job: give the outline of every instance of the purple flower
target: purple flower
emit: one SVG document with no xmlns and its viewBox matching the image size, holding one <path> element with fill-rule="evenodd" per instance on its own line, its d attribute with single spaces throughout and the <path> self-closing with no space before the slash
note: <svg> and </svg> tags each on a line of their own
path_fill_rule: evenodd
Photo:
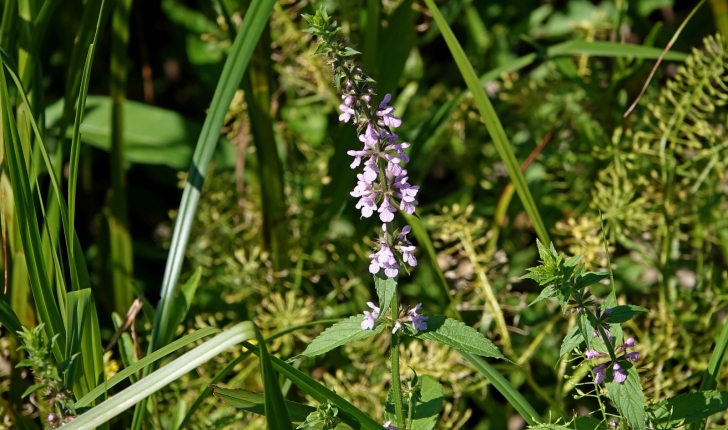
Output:
<svg viewBox="0 0 728 430">
<path fill-rule="evenodd" d="M 365 330 L 369 330 L 374 328 L 376 319 L 377 319 L 380 311 L 380 308 L 376 306 L 371 302 L 367 302 L 367 306 L 369 306 L 372 310 L 372 312 L 367 311 L 363 311 L 364 315 L 364 319 L 361 324 L 361 328 Z"/>
<path fill-rule="evenodd" d="M 379 242 L 379 250 L 368 256 L 372 259 L 369 268 L 370 273 L 377 274 L 380 269 L 384 269 L 385 275 L 389 277 L 396 277 L 399 271 L 399 266 L 390 246 L 386 239 L 387 238 L 381 238 Z M 386 223 L 382 227 L 386 233 Z"/>
<path fill-rule="evenodd" d="M 344 100 L 344 105 L 348 107 L 351 107 L 354 100 L 354 96 L 350 94 L 343 94 L 342 96 L 342 100 Z"/>
<path fill-rule="evenodd" d="M 362 215 L 363 217 L 367 218 L 371 217 L 373 213 L 377 208 L 376 202 L 377 194 L 374 190 L 371 182 L 367 181 L 363 174 L 357 174 L 358 182 L 356 188 L 349 194 L 355 197 L 361 197 L 356 206 L 356 209 L 361 209 Z"/>
<path fill-rule="evenodd" d="M 391 425 L 391 420 L 385 422 L 383 426 L 386 430 L 399 430 L 398 428 Z"/>
<path fill-rule="evenodd" d="M 415 207 L 418 203 L 415 198 L 420 187 L 411 185 L 407 182 L 407 170 L 402 170 L 400 174 L 396 176 L 392 184 L 393 188 L 397 190 L 397 196 L 400 200 L 400 209 L 409 214 L 413 214 L 415 211 Z"/>
<path fill-rule="evenodd" d="M 380 205 L 378 211 L 380 213 L 380 217 L 381 221 L 385 222 L 391 222 L 394 218 L 394 212 L 396 211 L 396 207 L 391 204 L 390 200 L 388 195 L 384 195 L 383 201 Z"/>
<path fill-rule="evenodd" d="M 601 352 L 600 352 L 593 350 L 587 350 L 586 352 L 586 356 L 588 360 L 591 360 L 600 357 L 604 356 L 605 355 Z"/>
<path fill-rule="evenodd" d="M 355 113 L 355 111 L 350 107 L 345 104 L 340 105 L 340 107 L 343 113 L 339 116 L 339 120 L 345 123 L 347 123 Z"/>
<path fill-rule="evenodd" d="M 606 378 L 606 374 L 605 370 L 606 364 L 603 364 L 593 369 L 594 376 L 594 380 L 596 384 L 601 384 Z"/>
<path fill-rule="evenodd" d="M 630 338 L 632 337 L 628 338 L 618 349 L 622 349 L 627 350 L 625 349 L 630 348 L 634 347 L 635 343 L 635 342 L 634 338 Z"/>
<path fill-rule="evenodd" d="M 395 128 L 401 126 L 401 119 L 391 114 L 395 109 L 387 104 L 391 99 L 391 94 L 386 94 L 383 99 L 379 106 L 376 114 L 380 118 L 378 122 L 380 125 L 387 126 Z"/>
<path fill-rule="evenodd" d="M 409 310 L 407 319 L 411 322 L 415 330 L 421 331 L 427 329 L 427 325 L 425 321 L 428 319 L 428 316 L 424 316 L 417 313 L 420 308 L 422 304 L 418 303 L 414 308 Z"/>
<path fill-rule="evenodd" d="M 637 352 L 632 352 L 624 354 L 624 358 L 633 362 L 635 362 L 637 361 L 639 357 L 639 353 Z"/>
<path fill-rule="evenodd" d="M 613 375 L 614 381 L 620 384 L 624 383 L 627 378 L 627 374 L 625 370 L 617 363 L 613 363 Z"/>
<path fill-rule="evenodd" d="M 397 248 L 402 252 L 402 257 L 405 262 L 412 267 L 417 266 L 417 260 L 413 253 L 416 247 L 412 245 L 406 246 L 408 245 L 401 245 Z"/>
</svg>

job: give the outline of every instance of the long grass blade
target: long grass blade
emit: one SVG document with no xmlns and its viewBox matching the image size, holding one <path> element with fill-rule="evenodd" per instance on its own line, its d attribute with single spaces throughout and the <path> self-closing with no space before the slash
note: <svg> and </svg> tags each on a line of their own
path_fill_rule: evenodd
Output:
<svg viewBox="0 0 728 430">
<path fill-rule="evenodd" d="M 153 351 L 170 341 L 174 331 L 171 318 L 173 302 L 189 236 L 191 226 L 199 199 L 202 185 L 219 136 L 219 132 L 232 99 L 246 69 L 256 44 L 264 28 L 274 4 L 275 0 L 260 0 L 253 2 L 246 15 L 226 61 L 197 144 L 185 186 L 171 243 L 161 291 L 161 296 L 155 318 L 149 350 Z"/>
<path fill-rule="evenodd" d="M 350 403 L 318 382 L 297 369 L 274 356 L 269 357 L 273 365 L 283 376 L 287 378 L 317 401 L 322 404 L 328 401 L 339 409 L 339 416 L 344 422 L 355 430 L 360 429 L 380 430 L 383 426 Z M 255 354 L 259 354 L 258 348 L 245 341 L 243 345 Z"/>
<path fill-rule="evenodd" d="M 491 383 L 506 399 L 521 415 L 530 426 L 534 426 L 542 420 L 539 414 L 533 407 L 502 375 L 483 359 L 477 356 L 464 351 L 458 350 L 458 352 L 480 372 L 484 377 L 488 379 Z"/>
<path fill-rule="evenodd" d="M 700 391 L 705 391 L 714 390 L 717 386 L 721 368 L 724 361 L 726 351 L 728 348 L 728 320 L 724 324 L 718 339 L 716 343 L 712 354 L 700 385 Z M 697 430 L 705 428 L 705 420 L 701 420 L 694 423 L 688 428 L 691 430 Z"/>
<path fill-rule="evenodd" d="M 139 370 L 152 363 L 191 343 L 210 335 L 221 331 L 213 327 L 205 327 L 179 339 L 171 343 L 127 367 L 102 384 L 98 386 L 76 402 L 76 407 L 82 407 L 90 405 L 92 401 L 118 384 Z"/>
<path fill-rule="evenodd" d="M 278 153 L 271 115 L 271 70 L 270 63 L 271 53 L 270 30 L 267 25 L 256 47 L 253 56 L 254 60 L 247 71 L 243 84 L 251 126 L 251 131 L 258 158 L 258 171 L 263 207 L 263 226 L 266 244 L 271 252 L 274 270 L 284 270 L 288 259 L 288 226 L 286 221 L 287 211 L 283 177 L 283 167 Z"/>
<path fill-rule="evenodd" d="M 261 375 L 264 387 L 264 408 L 267 421 L 267 427 L 270 429 L 292 429 L 291 422 L 283 395 L 278 380 L 276 373 L 271 362 L 271 356 L 268 352 L 264 339 L 257 326 L 255 328 L 258 345 Z"/>
<path fill-rule="evenodd" d="M 498 152 L 506 167 L 526 212 L 530 219 L 538 236 L 541 241 L 548 241 L 549 236 L 524 177 L 521 172 L 510 143 L 503 127 L 473 68 L 456 38 L 439 10 L 432 0 L 424 0 L 440 29 L 468 87 L 473 95 L 477 107 Z"/>
<path fill-rule="evenodd" d="M 15 206 L 16 218 L 20 227 L 21 239 L 25 253 L 31 288 L 40 320 L 45 323 L 44 330 L 49 339 L 58 334 L 58 340 L 54 347 L 54 356 L 60 362 L 64 360 L 65 337 L 63 323 L 43 260 L 40 236 L 37 223 L 37 216 L 25 161 L 21 148 L 12 112 L 5 75 L 4 61 L 0 59 L 3 66 L 0 71 L 0 110 L 2 114 L 2 122 L 3 138 L 12 187 L 16 202 Z"/>
<path fill-rule="evenodd" d="M 67 430 L 76 430 L 93 428 L 107 422 L 127 409 L 133 406 L 199 366 L 203 365 L 229 348 L 255 337 L 255 326 L 250 322 L 243 322 L 227 330 L 192 350 L 184 354 L 164 367 L 100 404 L 79 416 L 64 427 Z"/>
<path fill-rule="evenodd" d="M 117 0 L 112 19 L 112 37 L 110 67 L 111 71 L 110 94 L 112 102 L 111 117 L 111 143 L 110 164 L 111 186 L 108 195 L 106 214 L 109 230 L 109 267 L 114 298 L 115 311 L 122 315 L 131 306 L 134 299 L 134 293 L 132 285 L 133 264 L 132 253 L 132 240 L 129 232 L 127 202 L 125 161 L 124 156 L 124 106 L 126 101 L 127 59 L 127 50 L 129 39 L 129 16 L 132 0 Z"/>
</svg>

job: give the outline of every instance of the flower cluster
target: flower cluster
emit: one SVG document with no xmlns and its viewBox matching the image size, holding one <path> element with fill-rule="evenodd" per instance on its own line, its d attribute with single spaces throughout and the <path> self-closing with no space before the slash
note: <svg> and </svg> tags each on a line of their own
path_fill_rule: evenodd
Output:
<svg viewBox="0 0 728 430">
<path fill-rule="evenodd" d="M 417 313 L 423 304 L 419 303 L 413 308 L 407 310 L 400 313 L 397 320 L 393 324 L 392 334 L 404 328 L 403 322 L 409 322 L 415 331 L 423 331 L 427 329 L 427 322 L 428 316 Z M 367 306 L 373 310 L 371 311 L 363 311 L 364 315 L 364 319 L 361 324 L 361 329 L 368 330 L 374 329 L 378 317 L 381 309 L 371 302 L 367 302 Z"/>
<path fill-rule="evenodd" d="M 600 384 L 606 380 L 606 370 L 610 365 L 612 368 L 614 381 L 618 383 L 624 383 L 627 377 L 626 370 L 616 361 L 611 361 L 601 364 L 593 369 L 594 379 L 597 384 Z M 628 349 L 634 347 L 635 343 L 634 338 L 628 338 L 624 343 L 617 348 L 615 352 L 619 353 L 621 351 L 625 353 L 620 358 L 634 362 L 638 360 L 639 356 L 639 352 L 627 352 Z M 586 350 L 586 359 L 591 360 L 608 355 L 605 353 L 593 350 Z"/>
<path fill-rule="evenodd" d="M 410 146 L 408 142 L 397 143 L 398 136 L 392 131 L 403 123 L 394 113 L 395 108 L 389 105 L 392 97 L 387 93 L 378 104 L 373 104 L 373 97 L 377 95 L 370 84 L 375 83 L 352 58 L 357 52 L 346 45 L 345 41 L 337 36 L 339 26 L 328 23 L 328 15 L 322 10 L 314 16 L 304 16 L 312 26 L 308 31 L 319 37 L 320 44 L 316 52 L 324 54 L 333 70 L 334 84 L 342 90 L 339 120 L 345 123 L 351 122 L 357 126 L 363 146 L 360 150 L 351 150 L 347 153 L 354 158 L 350 166 L 353 170 L 362 165 L 362 171 L 357 174 L 357 184 L 350 194 L 359 199 L 356 205 L 363 217 L 370 218 L 376 211 L 383 224 L 384 235 L 377 241 L 377 247 L 371 255 L 370 271 L 375 274 L 382 270 L 388 278 L 397 276 L 401 264 L 416 265 L 418 261 L 413 257 L 414 246 L 404 237 L 410 229 L 407 225 L 399 235 L 388 225 L 394 220 L 397 209 L 411 215 L 415 212 L 419 187 L 408 182 L 408 171 L 402 166 L 410 160 L 404 150 Z"/>
</svg>

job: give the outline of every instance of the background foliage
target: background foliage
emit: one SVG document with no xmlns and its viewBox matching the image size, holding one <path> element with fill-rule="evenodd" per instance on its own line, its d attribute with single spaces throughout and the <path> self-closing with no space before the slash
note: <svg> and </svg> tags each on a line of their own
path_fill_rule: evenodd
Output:
<svg viewBox="0 0 728 430">
<path fill-rule="evenodd" d="M 251 6 L 245 0 L 79 1 L 4 0 L 0 38 L 5 66 L 15 69 L 29 97 L 26 104 L 15 84 L 6 87 L 3 130 L 8 137 L 12 119 L 17 150 L 2 152 L 3 268 L 7 278 L 3 299 L 27 328 L 56 318 L 60 337 L 54 354 L 59 363 L 73 351 L 73 334 L 61 329 L 75 313 L 83 321 L 98 321 L 95 335 L 106 345 L 136 297 L 143 297 L 133 336 L 123 335 L 118 346 L 80 370 L 103 366 L 107 378 L 146 354 L 153 337 L 173 339 L 206 327 L 228 328 L 250 319 L 268 336 L 319 320 L 358 314 L 375 295 L 367 260 L 374 221 L 360 218 L 349 192 L 356 182 L 346 151 L 359 145 L 353 129 L 336 122 L 340 100 L 300 16 L 315 9 L 308 1 L 277 1 L 264 28 L 230 106 L 211 105 L 227 57 L 238 52 L 234 41 Z M 583 254 L 589 271 L 607 267 L 600 217 L 604 222 L 618 302 L 642 305 L 651 312 L 625 325 L 639 341 L 639 370 L 649 400 L 698 389 L 726 316 L 728 269 L 726 130 L 726 5 L 718 0 L 702 6 L 686 26 L 634 112 L 624 119 L 660 52 L 696 3 L 669 1 L 450 1 L 438 3 L 501 120 L 549 235 L 569 255 Z M 539 293 L 536 283 L 518 279 L 536 262 L 536 234 L 466 84 L 424 2 L 409 0 L 321 1 L 362 55 L 363 66 L 376 81 L 379 95 L 390 92 L 403 123 L 399 135 L 411 143 L 410 182 L 421 185 L 419 219 L 412 219 L 421 262 L 411 277 L 400 277 L 401 293 L 430 312 L 460 318 L 494 340 L 511 361 L 494 365 L 546 417 L 587 413 L 599 405 L 578 387 L 589 380 L 588 369 L 559 360 L 560 339 L 576 324 L 549 301 L 526 307 Z M 245 413 L 209 394 L 212 376 L 221 386 L 262 391 L 259 361 L 245 360 L 240 349 L 226 350 L 151 397 L 145 425 L 160 428 L 263 428 L 262 417 Z M 477 371 L 451 349 L 426 341 L 402 344 L 402 367 L 442 382 L 445 398 L 437 428 L 524 428 L 525 422 Z M 377 419 L 383 416 L 388 384 L 387 346 L 380 337 L 293 364 Z M 211 139 L 211 168 L 205 175 L 182 264 L 176 308 L 166 333 L 153 334 L 163 286 L 178 284 L 163 278 L 169 249 L 177 250 L 172 234 L 185 184 L 201 184 L 190 165 L 201 133 Z M 4 323 L 0 346 L 0 427 L 33 428 L 48 416 L 40 393 L 21 399 L 34 377 L 16 366 L 25 355 Z M 268 342 L 270 354 L 286 359 L 296 355 L 326 326 L 311 324 Z M 42 315 L 36 284 L 52 297 L 67 288 L 74 291 L 89 286 L 93 295 L 69 295 L 55 317 Z M 39 220 L 38 250 L 29 251 L 18 207 L 37 211 L 26 218 Z M 25 167 L 28 196 L 18 196 L 13 168 Z M 288 399 L 306 403 L 312 399 L 286 382 L 281 389 Z M 89 373 L 72 388 L 82 396 L 93 388 Z M 81 122 L 73 117 L 79 88 L 86 109 Z M 220 131 L 202 125 L 215 114 L 225 117 Z M 137 421 L 129 413 L 110 424 L 125 429 Z M 724 389 L 726 372 L 719 361 L 714 388 Z M 582 42 L 628 43 L 599 50 Z M 631 44 L 657 47 L 648 53 Z"/>
</svg>

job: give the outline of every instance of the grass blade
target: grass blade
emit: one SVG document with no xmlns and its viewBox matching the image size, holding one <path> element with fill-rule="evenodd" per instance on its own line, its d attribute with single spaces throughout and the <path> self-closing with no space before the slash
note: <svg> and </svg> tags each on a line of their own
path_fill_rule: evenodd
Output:
<svg viewBox="0 0 728 430">
<path fill-rule="evenodd" d="M 277 375 L 272 365 L 270 355 L 265 344 L 265 340 L 256 325 L 255 330 L 258 343 L 261 376 L 264 384 L 264 408 L 267 421 L 267 427 L 270 429 L 292 429 L 291 422 L 283 395 L 280 388 Z"/>
<path fill-rule="evenodd" d="M 204 364 L 229 348 L 255 337 L 255 326 L 250 322 L 243 322 L 222 333 L 176 359 L 169 364 L 97 406 L 79 416 L 63 428 L 67 430 L 76 430 L 93 428 L 107 422 L 124 411 L 196 368 Z"/>
<path fill-rule="evenodd" d="M 491 383 L 521 415 L 530 426 L 534 426 L 541 421 L 541 417 L 527 400 L 497 371 L 483 359 L 473 354 L 464 351 L 458 350 L 459 353 L 479 371 L 482 375 L 488 379 Z"/>
<path fill-rule="evenodd" d="M 274 271 L 287 268 L 288 255 L 287 244 L 288 238 L 287 211 L 283 177 L 283 167 L 278 153 L 271 115 L 271 69 L 270 64 L 271 52 L 270 32 L 267 25 L 253 55 L 254 59 L 244 79 L 243 86 L 251 125 L 250 129 L 252 134 L 258 160 L 258 171 L 263 207 L 263 227 L 266 245 L 271 251 Z"/>
<path fill-rule="evenodd" d="M 361 411 L 353 405 L 335 393 L 297 369 L 272 355 L 270 358 L 274 367 L 285 377 L 287 378 L 317 401 L 322 404 L 329 401 L 339 409 L 339 417 L 348 425 L 356 430 L 360 429 L 381 430 L 382 425 Z M 259 354 L 258 348 L 245 341 L 243 345 L 255 354 Z"/>
<path fill-rule="evenodd" d="M 205 327 L 178 340 L 169 344 L 127 367 L 102 384 L 96 387 L 83 397 L 76 402 L 76 407 L 82 407 L 90 405 L 92 401 L 118 384 L 134 373 L 148 365 L 193 342 L 210 335 L 221 331 L 213 327 Z"/>
<path fill-rule="evenodd" d="M 117 0 L 112 17 L 112 37 L 110 67 L 110 96 L 112 101 L 111 112 L 111 142 L 110 165 L 111 186 L 105 212 L 109 229 L 109 267 L 114 300 L 114 309 L 120 314 L 124 314 L 134 301 L 134 291 L 132 285 L 133 264 L 132 253 L 132 240 L 129 232 L 128 219 L 125 164 L 124 155 L 124 106 L 126 101 L 127 59 L 127 50 L 129 39 L 129 17 L 132 0 Z"/>
<path fill-rule="evenodd" d="M 10 305 L 4 300 L 0 299 L 0 322 L 13 336 L 17 338 L 17 332 L 22 330 L 22 326 L 18 317 L 15 313 Z"/>
<path fill-rule="evenodd" d="M 717 386 L 718 380 L 728 345 L 728 320 L 724 324 L 718 339 L 716 343 L 707 368 L 701 382 L 700 391 L 707 391 L 714 390 Z M 701 420 L 690 425 L 690 430 L 696 430 L 705 428 L 705 420 Z"/>
<path fill-rule="evenodd" d="M 0 71 L 0 109 L 2 117 L 3 138 L 15 203 L 16 220 L 19 224 L 21 240 L 25 254 L 31 287 L 39 317 L 41 322 L 45 323 L 44 330 L 49 339 L 56 334 L 60 335 L 54 347 L 54 355 L 58 362 L 62 362 L 64 358 L 65 338 L 63 323 L 43 260 L 40 236 L 37 223 L 37 217 L 29 180 L 29 174 L 21 148 L 12 112 L 5 75 L 5 66 Z M 1 60 L 3 66 L 5 61 Z"/>
<path fill-rule="evenodd" d="M 265 398 L 263 394 L 258 393 L 242 389 L 228 389 L 212 385 L 212 394 L 231 406 L 261 415 L 266 415 L 264 407 Z M 316 411 L 316 408 L 307 405 L 285 400 L 286 409 L 293 422 L 303 422 L 309 414 Z"/>
<path fill-rule="evenodd" d="M 424 0 L 439 27 L 468 87 L 472 93 L 477 107 L 498 152 L 506 167 L 526 212 L 531 220 L 538 236 L 541 241 L 548 241 L 549 236 L 519 166 L 510 143 L 501 123 L 475 72 L 455 36 L 437 7 L 432 0 Z"/>
<path fill-rule="evenodd" d="M 199 199 L 202 184 L 219 137 L 219 132 L 230 104 L 246 69 L 258 39 L 264 28 L 274 4 L 275 0 L 260 0 L 253 2 L 246 15 L 226 61 L 197 144 L 185 186 L 171 243 L 161 291 L 161 297 L 155 318 L 149 350 L 154 351 L 169 341 L 174 331 L 171 319 L 174 292 L 178 282 L 188 240 L 191 226 Z"/>
</svg>

